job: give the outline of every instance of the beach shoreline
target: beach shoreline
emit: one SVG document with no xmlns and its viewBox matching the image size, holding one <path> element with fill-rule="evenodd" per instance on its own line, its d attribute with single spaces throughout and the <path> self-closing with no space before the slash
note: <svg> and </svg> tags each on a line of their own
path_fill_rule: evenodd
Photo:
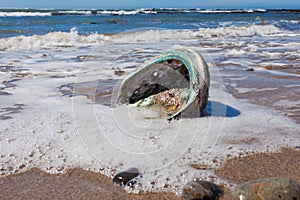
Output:
<svg viewBox="0 0 300 200">
<path fill-rule="evenodd" d="M 0 123 L 0 181 L 1 199 L 14 199 L 65 198 L 144 199 L 179 199 L 183 188 L 187 182 L 197 178 L 213 182 L 225 189 L 224 199 L 230 199 L 230 190 L 235 186 L 246 181 L 276 176 L 294 179 L 299 184 L 299 143 L 300 109 L 299 20 L 296 13 L 286 11 L 278 12 L 258 10 L 254 12 L 244 11 L 240 13 L 174 9 L 157 11 L 137 9 L 124 12 L 118 9 L 117 14 L 92 13 L 68 10 L 60 15 L 41 16 L 39 12 L 29 15 L 24 11 L 0 17 L 6 22 L 4 31 L 0 32 Z M 158 55 L 179 48 L 190 48 L 201 54 L 208 65 L 211 77 L 206 116 L 168 121 L 143 112 L 136 107 L 124 105 L 118 106 L 114 105 L 119 87 L 126 76 Z M 116 174 L 130 168 L 137 168 L 143 176 L 137 178 L 137 185 L 131 192 L 148 194 L 129 194 L 111 180 Z M 143 28 L 146 26 L 160 26 L 156 28 Z"/>
<path fill-rule="evenodd" d="M 82 198 L 110 200 L 115 199 L 130 199 L 134 200 L 145 199 L 170 199 L 179 200 L 183 198 L 172 193 L 165 193 L 129 194 L 124 189 L 112 182 L 112 179 L 97 173 L 78 168 L 76 169 L 68 169 L 66 173 L 60 174 L 49 174 L 36 168 L 34 168 L 27 171 L 0 178 L 0 187 L 1 191 L 0 196 L 1 199 L 35 199 L 48 198 L 63 199 L 67 198 L 74 199 L 78 199 Z M 232 183 L 240 184 L 249 181 L 272 177 L 288 178 L 292 179 L 300 184 L 300 171 L 298 167 L 300 164 L 300 151 L 295 149 L 283 148 L 280 152 L 274 153 L 261 153 L 243 157 L 230 159 L 221 167 L 216 170 L 217 175 L 224 178 Z M 220 199 L 225 200 L 229 200 L 233 198 L 230 189 L 223 186 L 225 190 L 225 195 Z"/>
</svg>

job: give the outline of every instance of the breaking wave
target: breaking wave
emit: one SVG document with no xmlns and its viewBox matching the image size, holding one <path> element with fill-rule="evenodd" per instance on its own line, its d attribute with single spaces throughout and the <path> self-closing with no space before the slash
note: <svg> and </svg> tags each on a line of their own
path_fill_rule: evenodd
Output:
<svg viewBox="0 0 300 200">
<path fill-rule="evenodd" d="M 154 42 L 166 40 L 213 38 L 219 37 L 220 38 L 261 36 L 284 35 L 292 34 L 290 36 L 295 36 L 294 32 L 283 30 L 273 25 L 253 25 L 249 26 L 243 26 L 239 27 L 233 26 L 229 27 L 209 28 L 200 28 L 196 30 L 172 30 L 168 29 L 164 30 L 147 30 L 132 32 L 128 32 L 112 35 L 100 34 L 96 33 L 87 35 L 79 35 L 77 28 L 73 28 L 68 32 L 52 32 L 44 35 L 20 36 L 0 39 L 0 43 L 1 51 L 28 51 L 42 48 L 73 47 L 77 47 L 99 45 L 113 43 L 129 43 L 150 42 Z"/>
</svg>

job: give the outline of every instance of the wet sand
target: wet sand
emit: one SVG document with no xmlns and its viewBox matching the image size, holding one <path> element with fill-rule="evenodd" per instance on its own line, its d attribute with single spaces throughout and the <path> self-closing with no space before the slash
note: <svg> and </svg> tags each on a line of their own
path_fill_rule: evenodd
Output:
<svg viewBox="0 0 300 200">
<path fill-rule="evenodd" d="M 120 187 L 114 184 L 111 179 L 99 174 L 81 169 L 69 169 L 66 174 L 51 175 L 38 169 L 34 168 L 29 171 L 5 177 L 0 179 L 0 199 L 66 199 L 101 199 L 105 200 L 120 199 L 136 200 L 149 199 L 167 199 L 183 199 L 171 193 L 163 193 L 141 194 L 137 195 L 128 193 Z M 252 180 L 270 177 L 279 177 L 290 178 L 296 181 L 300 184 L 300 150 L 297 148 L 293 149 L 287 148 L 282 148 L 281 152 L 275 153 L 261 153 L 239 158 L 230 159 L 220 168 L 216 170 L 216 174 L 222 178 L 236 184 Z M 232 197 L 228 189 L 225 188 L 225 194 L 221 200 L 230 200 Z"/>
<path fill-rule="evenodd" d="M 297 123 L 300 124 L 300 107 L 298 102 L 300 98 L 299 81 L 299 77 L 293 76 L 283 76 L 268 74 L 265 72 L 260 72 L 253 69 L 248 71 L 239 68 L 235 69 L 225 69 L 221 73 L 236 74 L 242 77 L 248 77 L 245 79 L 240 80 L 236 80 L 231 76 L 224 76 L 224 82 L 229 93 L 233 95 L 236 99 L 245 99 L 251 103 L 268 107 L 280 111 L 284 115 L 292 119 Z M 266 72 L 271 71 L 285 72 L 284 69 L 279 68 L 275 69 L 271 69 Z M 229 64 L 224 67 L 232 66 L 232 64 Z"/>
<path fill-rule="evenodd" d="M 238 183 L 265 178 L 274 177 L 289 178 L 294 180 L 300 184 L 300 151 L 287 148 L 282 148 L 281 152 L 275 153 L 263 153 L 255 154 L 251 156 L 247 156 L 242 158 L 234 159 L 227 160 L 226 164 L 216 171 L 217 175 L 233 182 Z"/>
<path fill-rule="evenodd" d="M 66 174 L 52 175 L 35 168 L 28 171 L 6 177 L 0 179 L 0 199 L 4 200 L 5 199 L 94 199 L 111 200 L 115 199 L 134 200 L 140 200 L 147 199 L 151 200 L 158 199 L 164 200 L 171 199 L 182 199 L 174 194 L 161 193 L 157 194 L 144 194 L 136 195 L 128 193 L 120 187 L 114 184 L 111 179 L 99 174 L 81 169 L 69 169 Z"/>
<path fill-rule="evenodd" d="M 220 168 L 216 170 L 216 174 L 220 177 L 233 183 L 237 184 L 253 180 L 256 180 L 266 178 L 275 177 L 288 178 L 292 179 L 300 184 L 300 154 L 299 147 L 296 148 L 296 150 L 289 148 L 282 148 L 281 152 L 275 153 L 261 153 L 243 157 L 239 158 L 230 159 Z M 231 195 L 228 191 L 221 200 L 229 200 L 233 199 Z"/>
</svg>

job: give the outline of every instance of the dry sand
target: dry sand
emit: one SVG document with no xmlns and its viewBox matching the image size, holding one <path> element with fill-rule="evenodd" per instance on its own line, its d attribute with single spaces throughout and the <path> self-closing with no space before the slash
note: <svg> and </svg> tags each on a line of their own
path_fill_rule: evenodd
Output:
<svg viewBox="0 0 300 200">
<path fill-rule="evenodd" d="M 118 199 L 130 199 L 134 200 L 145 199 L 183 199 L 173 194 L 161 193 L 133 195 L 128 193 L 120 187 L 111 182 L 112 180 L 100 174 L 79 169 L 70 169 L 66 174 L 52 175 L 46 173 L 38 169 L 34 168 L 26 172 L 8 176 L 0 179 L 0 199 L 101 199 L 105 200 Z M 299 149 L 295 149 L 283 148 L 281 152 L 275 153 L 262 153 L 244 157 L 231 159 L 226 162 L 222 167 L 216 170 L 217 175 L 234 183 L 239 183 L 269 177 L 281 177 L 290 178 L 300 183 L 300 153 Z M 227 189 L 225 189 L 225 194 L 222 200 L 228 200 L 232 198 Z"/>
</svg>

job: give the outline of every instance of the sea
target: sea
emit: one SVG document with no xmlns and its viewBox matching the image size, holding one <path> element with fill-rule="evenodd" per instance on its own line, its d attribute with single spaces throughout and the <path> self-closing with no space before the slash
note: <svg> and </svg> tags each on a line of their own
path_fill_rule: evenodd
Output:
<svg viewBox="0 0 300 200">
<path fill-rule="evenodd" d="M 134 187 L 125 187 L 129 192 L 154 191 L 174 192 L 179 195 L 187 182 L 196 178 L 208 180 L 231 187 L 235 185 L 215 175 L 214 171 L 230 158 L 262 152 L 277 152 L 283 147 L 299 148 L 300 140 L 300 10 L 234 9 L 201 9 L 167 8 L 119 9 L 111 10 L 31 9 L 1 8 L 0 13 L 0 175 L 2 177 L 26 171 L 34 166 L 50 173 L 64 173 L 68 169 L 76 167 L 100 173 L 112 178 L 117 173 L 136 166 L 142 174 L 137 178 Z M 170 121 L 159 118 L 149 118 L 145 112 L 127 105 L 114 105 L 114 101 L 124 78 L 149 60 L 169 50 L 183 48 L 192 49 L 202 55 L 209 67 L 211 81 L 206 116 L 197 118 L 186 118 Z"/>
<path fill-rule="evenodd" d="M 272 25 L 277 28 L 290 31 L 299 31 L 299 10 L 274 10 L 256 9 L 214 10 L 192 9 L 173 9 L 146 9 L 124 10 L 52 10 L 43 9 L 41 10 L 29 9 L 0 9 L 1 28 L 0 37 L 11 37 L 23 35 L 25 36 L 40 35 L 44 35 L 48 33 L 61 32 L 67 32 L 76 27 L 79 35 L 98 34 L 115 34 L 133 29 L 151 27 L 178 30 L 196 30 L 200 28 L 210 29 L 230 27 L 240 27 L 258 25 L 262 24 L 267 25 Z"/>
</svg>

